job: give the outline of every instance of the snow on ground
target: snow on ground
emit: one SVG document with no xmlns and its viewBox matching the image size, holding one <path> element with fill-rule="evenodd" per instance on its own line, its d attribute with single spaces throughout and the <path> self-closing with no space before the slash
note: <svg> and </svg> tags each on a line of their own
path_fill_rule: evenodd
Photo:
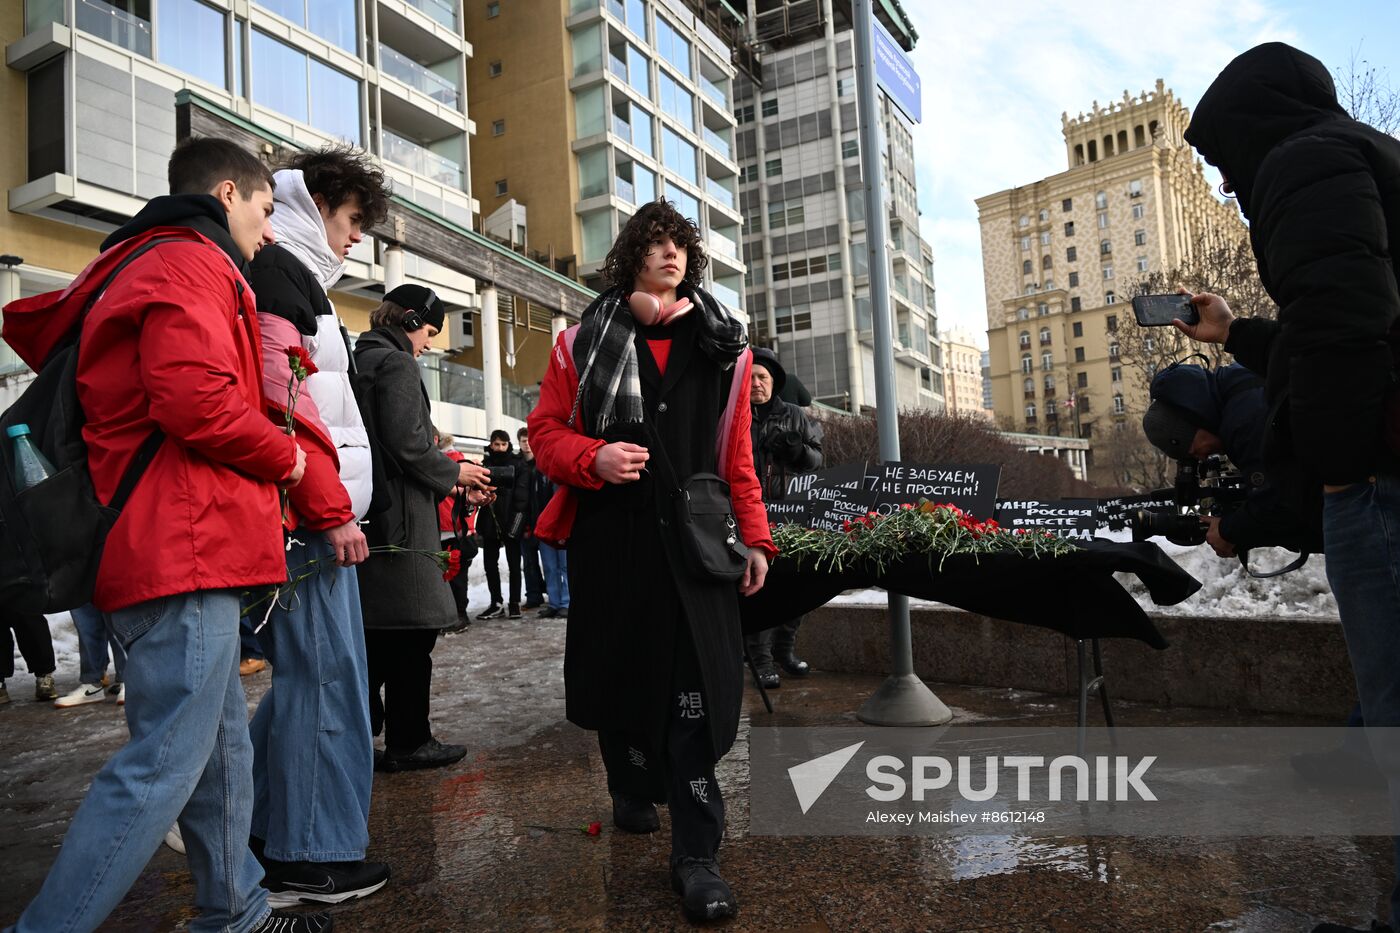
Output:
<svg viewBox="0 0 1400 933">
<path fill-rule="evenodd" d="M 1300 570 L 1270 579 L 1258 579 L 1248 576 L 1237 559 L 1220 559 L 1208 545 L 1182 547 L 1160 539 L 1153 539 L 1167 555 L 1203 584 L 1202 589 L 1189 599 L 1175 606 L 1158 606 L 1153 604 L 1144 587 L 1133 574 L 1116 574 L 1117 578 L 1145 610 L 1166 614 L 1220 617 L 1304 616 L 1328 619 L 1338 619 L 1337 609 L 1326 578 L 1324 557 L 1314 554 Z M 1297 556 L 1283 549 L 1261 549 L 1250 554 L 1250 566 L 1256 572 L 1266 572 L 1283 567 Z M 878 589 L 848 591 L 833 600 L 833 604 L 864 606 L 887 604 L 887 593 Z M 1125 532 L 1100 532 L 1098 536 L 1111 540 L 1130 540 L 1130 533 Z M 940 604 L 911 599 L 911 606 L 936 606 Z"/>
</svg>

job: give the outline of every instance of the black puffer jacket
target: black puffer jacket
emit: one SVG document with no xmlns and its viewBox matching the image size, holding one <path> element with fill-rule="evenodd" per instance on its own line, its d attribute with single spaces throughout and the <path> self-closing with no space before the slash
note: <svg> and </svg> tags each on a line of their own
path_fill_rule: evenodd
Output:
<svg viewBox="0 0 1400 933">
<path fill-rule="evenodd" d="M 788 477 L 819 469 L 822 465 L 822 426 L 807 417 L 800 407 L 775 397 L 762 405 L 754 406 L 751 433 L 755 467 L 761 486 L 764 501 L 777 501 L 784 497 Z"/>
<path fill-rule="evenodd" d="M 533 471 L 520 455 L 513 451 L 502 452 L 488 451 L 482 461 L 485 466 L 493 468 L 508 467 L 515 471 L 509 485 L 497 484 L 496 497 L 490 506 L 479 509 L 476 526 L 477 532 L 484 538 L 494 540 L 518 538 L 525 528 L 525 522 L 530 492 L 530 478 Z"/>
<path fill-rule="evenodd" d="M 1348 117 L 1337 101 L 1331 76 L 1321 62 L 1285 44 L 1267 43 L 1240 55 L 1218 76 L 1201 100 L 1185 138 L 1230 181 L 1251 224 L 1251 240 L 1263 284 L 1280 308 L 1279 321 L 1237 320 L 1225 348 L 1265 379 L 1270 409 L 1269 460 L 1297 458 L 1321 483 L 1344 484 L 1361 480 L 1394 462 L 1382 441 L 1385 399 L 1394 379 L 1389 337 L 1400 313 L 1394 256 L 1400 231 L 1400 142 Z"/>
</svg>

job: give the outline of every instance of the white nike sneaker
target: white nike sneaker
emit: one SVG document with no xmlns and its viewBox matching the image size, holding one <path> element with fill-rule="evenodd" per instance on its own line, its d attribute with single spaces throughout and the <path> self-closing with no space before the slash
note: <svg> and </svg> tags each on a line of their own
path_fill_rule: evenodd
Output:
<svg viewBox="0 0 1400 933">
<path fill-rule="evenodd" d="M 120 684 L 116 694 L 116 702 L 118 706 L 125 706 L 125 686 L 124 682 Z"/>
<path fill-rule="evenodd" d="M 178 823 L 175 823 L 164 837 L 164 844 L 173 850 L 183 855 L 186 851 L 181 832 Z"/>
<path fill-rule="evenodd" d="M 101 684 L 80 684 L 75 690 L 53 701 L 53 705 L 57 708 L 65 708 L 103 701 L 107 692 Z"/>
</svg>

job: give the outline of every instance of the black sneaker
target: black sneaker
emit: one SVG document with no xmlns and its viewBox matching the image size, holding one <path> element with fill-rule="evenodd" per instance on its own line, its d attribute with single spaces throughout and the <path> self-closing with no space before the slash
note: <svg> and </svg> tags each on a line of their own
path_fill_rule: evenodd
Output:
<svg viewBox="0 0 1400 933">
<path fill-rule="evenodd" d="M 543 600 L 528 600 L 528 598 L 523 607 L 526 611 L 531 611 L 543 607 L 545 604 Z"/>
<path fill-rule="evenodd" d="M 659 819 L 655 805 L 646 800 L 612 792 L 614 826 L 632 834 L 649 834 L 659 830 Z"/>
<path fill-rule="evenodd" d="M 775 649 L 775 659 L 787 674 L 798 677 L 806 676 L 810 671 L 810 667 L 807 662 L 796 657 L 792 649 Z"/>
<path fill-rule="evenodd" d="M 477 616 L 477 620 L 487 620 L 499 618 L 504 615 L 504 610 L 501 604 L 493 602 L 489 607 Z"/>
<path fill-rule="evenodd" d="M 313 914 L 295 913 L 279 910 L 273 910 L 256 926 L 249 933 L 329 933 L 333 928 L 332 918 L 327 914 L 321 913 Z"/>
<path fill-rule="evenodd" d="M 336 904 L 370 895 L 384 886 L 390 875 L 389 867 L 383 863 L 364 861 L 349 861 L 320 863 L 300 861 L 286 862 L 263 859 L 265 875 L 261 883 L 269 891 L 268 902 L 271 907 L 287 907 L 307 903 Z"/>
<path fill-rule="evenodd" d="M 508 618 L 513 620 L 522 618 L 522 614 L 520 606 L 513 603 L 509 605 Z"/>
<path fill-rule="evenodd" d="M 381 768 L 384 772 L 394 772 L 426 769 L 447 766 L 459 762 L 465 755 L 467 750 L 464 746 L 443 744 L 434 739 L 430 739 L 411 753 L 397 753 L 387 749 L 384 755 Z"/>
<path fill-rule="evenodd" d="M 673 863 L 671 873 L 673 890 L 682 897 L 683 912 L 690 921 L 696 923 L 721 919 L 735 916 L 738 911 L 737 898 L 719 873 L 716 860 L 685 857 Z"/>
<path fill-rule="evenodd" d="M 781 680 L 774 665 L 771 663 L 761 664 L 757 666 L 757 676 L 760 683 L 765 690 L 777 689 L 781 687 Z"/>
<path fill-rule="evenodd" d="M 545 619 L 551 619 L 557 617 L 558 613 L 558 610 L 552 606 L 546 606 L 539 611 L 536 618 Z"/>
</svg>

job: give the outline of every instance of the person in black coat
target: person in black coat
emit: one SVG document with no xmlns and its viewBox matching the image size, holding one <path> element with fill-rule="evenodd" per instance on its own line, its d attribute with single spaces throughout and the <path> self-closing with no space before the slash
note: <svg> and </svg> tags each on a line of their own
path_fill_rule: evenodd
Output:
<svg viewBox="0 0 1400 933">
<path fill-rule="evenodd" d="M 807 417 L 799 406 L 784 399 L 783 394 L 790 380 L 773 350 L 763 348 L 753 350 L 754 359 L 750 386 L 752 410 L 751 438 L 755 467 L 765 502 L 783 500 L 790 476 L 820 469 L 822 465 L 822 426 Z M 806 676 L 810 666 L 795 656 L 795 638 L 803 617 L 799 616 L 763 631 L 745 634 L 745 647 L 764 689 L 773 689 L 782 684 L 774 662 L 792 676 Z"/>
<path fill-rule="evenodd" d="M 520 603 L 522 576 L 521 543 L 529 492 L 529 477 L 523 457 L 513 451 L 509 433 L 503 430 L 494 430 L 482 465 L 493 471 L 493 481 L 499 491 L 495 501 L 478 512 L 476 530 L 481 537 L 485 572 L 491 599 L 491 605 L 476 618 L 484 620 L 498 618 L 508 614 L 511 619 L 521 619 Z M 502 548 L 506 553 L 509 577 L 509 609 L 504 604 L 498 563 Z"/>
<path fill-rule="evenodd" d="M 524 610 L 538 609 L 545 604 L 545 581 L 541 566 L 540 544 L 534 534 L 535 522 L 552 495 L 553 486 L 535 466 L 534 455 L 530 448 L 527 427 L 522 427 L 517 432 L 517 440 L 519 447 L 526 490 L 521 540 L 522 571 L 525 594 Z"/>
<path fill-rule="evenodd" d="M 1250 223 L 1250 238 L 1263 284 L 1280 309 L 1278 321 L 1235 319 L 1222 296 L 1193 295 L 1201 321 L 1176 326 L 1193 339 L 1224 344 L 1237 360 L 1265 378 L 1270 409 L 1266 453 L 1270 463 L 1301 468 L 1321 495 L 1328 578 L 1339 610 L 1367 727 L 1400 727 L 1400 559 L 1400 475 L 1395 454 L 1395 330 L 1400 311 L 1395 245 L 1400 239 L 1400 141 L 1350 118 L 1338 102 L 1330 73 L 1320 61 L 1283 43 L 1267 43 L 1241 54 L 1224 69 L 1202 98 L 1185 138 L 1221 173 Z M 1369 735 L 1394 799 L 1400 792 L 1400 755 Z M 1400 883 L 1391 890 L 1391 917 L 1400 916 Z M 1318 931 L 1347 929 L 1326 923 Z"/>
<path fill-rule="evenodd" d="M 1235 557 L 1238 552 L 1261 547 L 1279 547 L 1319 554 L 1322 550 L 1320 515 L 1305 515 L 1277 488 L 1262 460 L 1267 408 L 1262 380 L 1239 363 L 1212 370 L 1196 365 L 1176 364 L 1156 374 L 1149 389 L 1153 401 L 1143 418 L 1144 430 L 1152 444 L 1175 459 L 1198 459 L 1224 453 L 1247 482 L 1245 501 L 1227 515 L 1208 517 L 1207 541 L 1221 558 Z"/>
</svg>

